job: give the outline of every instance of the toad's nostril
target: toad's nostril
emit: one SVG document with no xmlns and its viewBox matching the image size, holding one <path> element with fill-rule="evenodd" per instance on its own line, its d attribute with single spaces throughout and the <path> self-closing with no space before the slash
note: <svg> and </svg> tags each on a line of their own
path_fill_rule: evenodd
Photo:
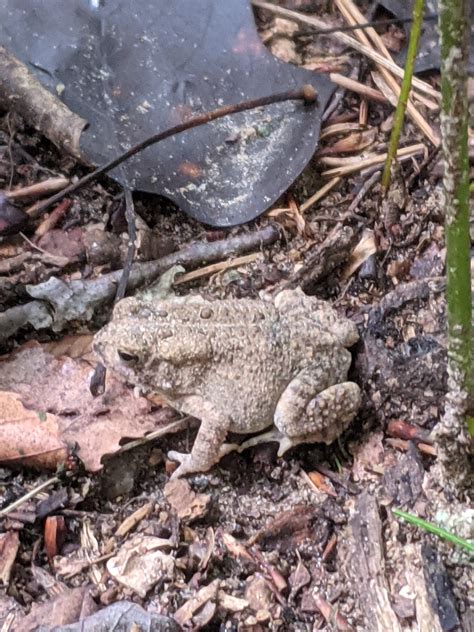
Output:
<svg viewBox="0 0 474 632">
<path fill-rule="evenodd" d="M 120 359 L 124 362 L 128 364 L 132 364 L 137 363 L 139 359 L 137 355 L 121 350 L 117 350 L 118 355 Z"/>
</svg>

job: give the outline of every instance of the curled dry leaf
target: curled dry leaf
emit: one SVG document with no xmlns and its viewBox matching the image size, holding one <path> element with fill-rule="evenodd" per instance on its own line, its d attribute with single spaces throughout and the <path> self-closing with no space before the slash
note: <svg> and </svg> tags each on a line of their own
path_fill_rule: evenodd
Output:
<svg viewBox="0 0 474 632">
<path fill-rule="evenodd" d="M 222 535 L 222 541 L 228 551 L 231 555 L 237 559 L 241 558 L 249 562 L 254 562 L 253 558 L 247 550 L 244 545 L 238 542 L 233 536 L 229 534 L 224 532 Z"/>
<path fill-rule="evenodd" d="M 334 488 L 329 479 L 317 471 L 311 471 L 308 475 L 312 483 L 316 486 L 318 490 L 328 495 L 335 497 L 337 497 L 337 493 L 335 492 Z"/>
<path fill-rule="evenodd" d="M 120 447 L 123 438 L 141 438 L 147 433 L 164 426 L 174 414 L 170 409 L 162 408 L 142 397 L 134 397 L 132 391 L 108 373 L 107 388 L 103 396 L 94 398 L 88 389 L 94 366 L 85 360 L 54 356 L 39 345 L 35 343 L 25 346 L 0 362 L 0 463 L 16 461 L 31 466 L 53 469 L 66 458 L 69 446 L 78 445 L 77 454 L 89 471 L 101 470 L 101 456 L 115 453 Z"/>
<path fill-rule="evenodd" d="M 364 150 L 371 146 L 374 142 L 377 134 L 376 128 L 366 130 L 356 131 L 351 133 L 345 137 L 338 140 L 331 145 L 321 148 L 317 153 L 317 157 L 335 155 L 342 153 L 351 153 Z"/>
<path fill-rule="evenodd" d="M 164 553 L 163 549 L 171 549 L 171 544 L 169 540 L 151 536 L 139 535 L 124 543 L 117 555 L 107 561 L 107 569 L 111 576 L 118 582 L 137 593 L 143 599 L 149 590 L 161 579 L 169 580 L 173 578 L 175 566 L 175 560 L 171 555 Z"/>
<path fill-rule="evenodd" d="M 360 240 L 351 253 L 349 260 L 341 276 L 345 280 L 349 279 L 354 273 L 369 257 L 377 252 L 377 248 L 374 234 L 372 230 L 368 229 L 364 231 Z"/>
</svg>

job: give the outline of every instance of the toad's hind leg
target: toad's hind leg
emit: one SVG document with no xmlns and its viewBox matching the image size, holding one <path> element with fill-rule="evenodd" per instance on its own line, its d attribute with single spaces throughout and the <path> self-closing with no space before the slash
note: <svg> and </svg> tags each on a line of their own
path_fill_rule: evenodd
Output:
<svg viewBox="0 0 474 632">
<path fill-rule="evenodd" d="M 289 448 L 300 443 L 323 442 L 327 444 L 332 443 L 348 426 L 356 414 L 361 402 L 361 394 L 359 386 L 352 382 L 342 382 L 327 387 L 319 393 L 313 382 L 310 369 L 306 369 L 292 380 L 278 402 L 274 417 L 275 426 L 282 433 L 279 454 L 283 454 Z"/>
</svg>

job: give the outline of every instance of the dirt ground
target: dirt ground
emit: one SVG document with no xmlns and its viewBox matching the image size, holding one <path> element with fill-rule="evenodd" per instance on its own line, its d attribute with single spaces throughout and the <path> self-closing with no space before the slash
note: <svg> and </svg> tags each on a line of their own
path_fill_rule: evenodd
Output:
<svg viewBox="0 0 474 632">
<path fill-rule="evenodd" d="M 445 486 L 430 433 L 442 417 L 447 389 L 441 160 L 410 119 L 405 125 L 400 146 L 425 142 L 427 151 L 399 164 L 388 198 L 383 203 L 376 169 L 357 170 L 345 176 L 320 200 L 304 209 L 305 202 L 325 184 L 323 156 L 363 159 L 367 152 L 384 152 L 393 119 L 393 107 L 342 91 L 322 128 L 345 123 L 344 131 L 324 137 L 311 163 L 273 209 L 252 223 L 231 229 L 211 229 L 188 218 L 168 201 L 136 192 L 134 197 L 138 235 L 137 262 L 160 260 L 198 243 L 210 246 L 236 238 L 236 256 L 250 256 L 235 267 L 231 254 L 200 260 L 193 249 L 194 264 L 184 265 L 186 272 L 203 269 L 214 260 L 224 263 L 175 285 L 176 294 L 199 293 L 216 299 L 256 297 L 283 287 L 301 287 L 307 293 L 327 300 L 358 325 L 360 340 L 354 348 L 350 379 L 360 384 L 364 400 L 356 419 L 336 443 L 299 446 L 278 459 L 276 443 L 269 443 L 225 456 L 210 472 L 170 481 L 173 464 L 165 457 L 168 450 L 190 451 L 198 423 L 189 419 L 178 431 L 144 442 L 143 436 L 180 419 L 160 401 L 135 395 L 132 388 L 109 376 L 105 394 L 90 395 L 90 380 L 97 363 L 90 346 L 92 335 L 111 318 L 110 298 L 68 321 L 61 301 L 53 301 L 54 327 L 17 326 L 14 309 L 32 301 L 27 287 L 38 286 L 53 276 L 65 282 L 58 296 L 123 268 L 128 240 L 121 188 L 107 177 L 79 191 L 58 214 L 54 224 L 31 223 L 0 242 L 0 302 L 14 333 L 3 336 L 0 369 L 0 407 L 10 423 L 5 425 L 0 473 L 0 517 L 0 620 L 4 630 L 76 630 L 81 617 L 98 616 L 96 629 L 136 629 L 173 630 L 272 630 L 442 631 L 473 630 L 471 573 L 468 553 L 395 517 L 393 508 L 404 510 L 469 539 L 473 509 Z M 87 172 L 13 114 L 4 110 L 0 123 L 0 178 L 2 190 L 19 189 L 51 177 L 72 177 Z M 372 82 L 366 60 L 323 37 L 317 47 L 305 28 L 261 10 L 258 23 L 262 40 L 278 58 L 309 68 L 344 73 L 357 65 L 360 82 Z M 439 130 L 439 114 L 419 107 L 434 130 Z M 397 28 L 382 29 L 387 43 L 396 46 Z M 308 11 L 312 2 L 294 1 L 285 6 Z M 11 504 L 33 489 L 36 493 L 11 510 Z M 118 449 L 130 439 L 138 440 L 131 450 Z M 437 74 L 426 79 L 437 88 Z M 37 201 L 27 197 L 21 208 Z"/>
</svg>

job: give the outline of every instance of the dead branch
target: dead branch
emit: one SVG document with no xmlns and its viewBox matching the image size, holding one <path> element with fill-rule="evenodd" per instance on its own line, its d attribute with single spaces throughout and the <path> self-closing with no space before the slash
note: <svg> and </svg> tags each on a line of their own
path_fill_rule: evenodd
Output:
<svg viewBox="0 0 474 632">
<path fill-rule="evenodd" d="M 70 322 L 87 322 L 92 318 L 97 310 L 113 300 L 117 285 L 122 275 L 122 270 L 117 270 L 94 279 L 65 281 L 54 276 L 42 283 L 26 287 L 28 294 L 37 300 L 23 305 L 14 307 L 0 314 L 0 340 L 5 340 L 28 323 L 36 329 L 51 328 L 55 331 L 61 331 Z M 195 242 L 179 251 L 154 261 L 133 264 L 127 286 L 129 292 L 140 286 L 153 282 L 164 272 L 173 266 L 181 265 L 187 269 L 193 269 L 201 266 L 205 263 L 227 258 L 272 244 L 279 238 L 280 232 L 276 225 L 270 224 L 261 229 L 214 242 Z"/>
<path fill-rule="evenodd" d="M 80 160 L 81 154 L 79 144 L 80 134 L 88 122 L 74 113 L 56 97 L 45 88 L 30 72 L 27 67 L 4 48 L 0 46 L 0 104 L 6 109 L 10 109 L 19 113 L 25 121 L 43 134 L 59 148 L 67 151 L 76 158 Z"/>
</svg>

